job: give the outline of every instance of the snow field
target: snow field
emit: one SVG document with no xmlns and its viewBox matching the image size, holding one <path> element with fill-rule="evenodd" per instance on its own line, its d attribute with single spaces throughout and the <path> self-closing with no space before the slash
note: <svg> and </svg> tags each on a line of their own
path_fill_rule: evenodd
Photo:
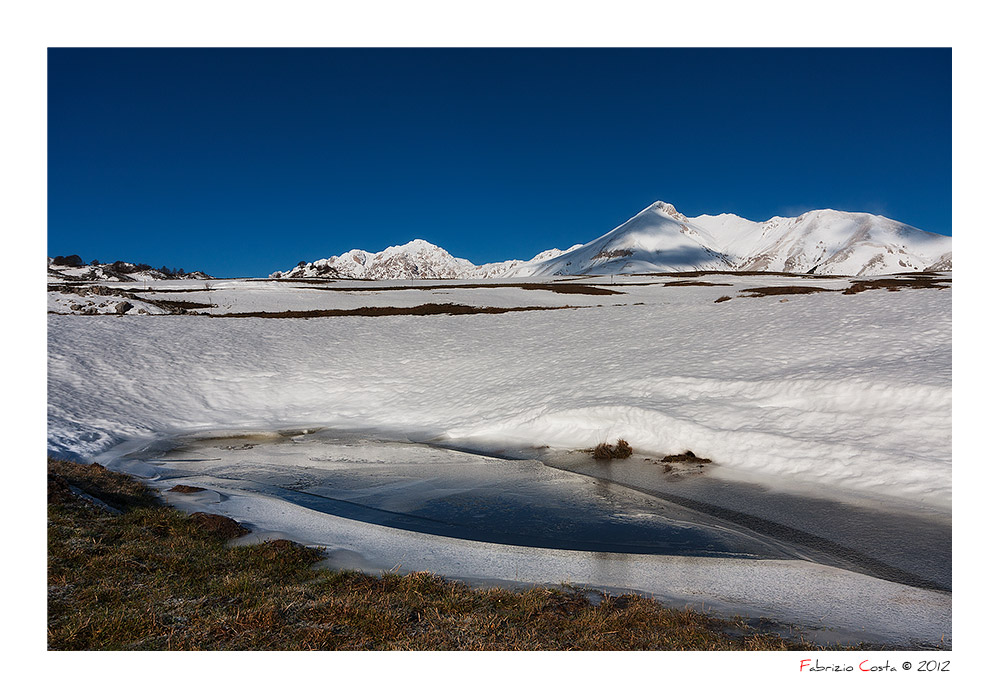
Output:
<svg viewBox="0 0 1000 699">
<path fill-rule="evenodd" d="M 49 316 L 49 451 L 90 459 L 125 439 L 210 428 L 238 429 L 314 425 L 397 433 L 473 447 L 509 446 L 582 448 L 623 437 L 639 451 L 659 456 L 687 450 L 743 472 L 786 480 L 792 486 L 841 489 L 947 508 L 951 497 L 950 291 L 937 289 L 796 296 L 748 298 L 712 303 L 727 287 L 631 288 L 629 296 L 585 297 L 589 304 L 646 300 L 640 305 L 520 312 L 497 315 L 290 319 L 218 319 L 187 316 L 109 318 Z M 489 303 L 489 290 L 455 290 L 451 303 L 475 291 L 477 303 Z M 570 306 L 584 297 L 533 291 Z M 247 304 L 258 306 L 267 289 L 260 289 Z M 745 286 L 777 282 L 742 277 Z M 323 299 L 341 296 L 341 292 L 319 292 Z"/>
</svg>

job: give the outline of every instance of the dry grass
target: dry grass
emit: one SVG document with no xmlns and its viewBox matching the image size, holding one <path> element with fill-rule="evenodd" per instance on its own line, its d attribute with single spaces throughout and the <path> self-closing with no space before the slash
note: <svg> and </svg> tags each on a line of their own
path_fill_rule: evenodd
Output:
<svg viewBox="0 0 1000 699">
<path fill-rule="evenodd" d="M 696 456 L 692 451 L 687 451 L 682 454 L 677 454 L 664 456 L 660 461 L 664 463 L 685 463 L 702 464 L 711 463 L 711 459 Z"/>
<path fill-rule="evenodd" d="M 527 290 L 545 290 L 556 293 L 588 295 L 619 295 L 624 293 L 605 288 L 583 284 L 573 283 L 522 283 L 524 284 L 510 285 Z"/>
<path fill-rule="evenodd" d="M 638 596 L 603 597 L 596 605 L 580 591 L 537 588 L 524 591 L 473 588 L 426 573 L 375 577 L 355 572 L 334 572 L 313 568 L 321 553 L 286 541 L 235 547 L 226 546 L 225 535 L 201 528 L 194 519 L 157 503 L 155 496 L 133 481 L 96 467 L 51 460 L 48 549 L 48 640 L 50 649 L 221 649 L 367 649 L 532 650 L 555 649 L 608 650 L 765 650 L 804 649 L 812 647 L 761 632 L 738 619 L 724 621 L 687 610 L 675 610 Z M 60 488 L 70 483 L 96 496 L 127 506 L 124 514 L 114 515 Z"/>
<path fill-rule="evenodd" d="M 599 460 L 618 459 L 625 459 L 631 456 L 633 451 L 628 442 L 620 438 L 615 446 L 605 443 L 600 444 L 595 447 L 593 451 L 594 458 Z"/>
<path fill-rule="evenodd" d="M 249 312 L 218 314 L 209 315 L 214 318 L 244 318 L 248 317 L 265 318 L 311 318 L 360 316 L 365 317 L 400 316 L 451 315 L 486 314 L 501 314 L 511 312 L 553 310 L 576 308 L 572 306 L 550 307 L 479 307 L 448 303 L 429 303 L 411 307 L 365 307 L 353 309 L 335 309 L 273 312 Z"/>
<path fill-rule="evenodd" d="M 760 287 L 743 289 L 742 293 L 749 297 L 760 297 L 776 295 L 790 295 L 820 293 L 830 291 L 829 289 L 807 286 L 776 286 L 772 287 Z"/>
<path fill-rule="evenodd" d="M 199 492 L 202 492 L 206 489 L 196 486 L 191 486 L 182 484 L 178 484 L 170 488 L 168 492 L 175 492 L 183 494 L 191 494 Z"/>
<path fill-rule="evenodd" d="M 900 277 L 869 279 L 858 280 L 852 283 L 843 293 L 849 295 L 860 293 L 864 291 L 879 289 L 884 289 L 891 292 L 907 289 L 949 288 L 949 280 L 937 277 L 932 273 L 911 273 L 913 274 Z"/>
<path fill-rule="evenodd" d="M 679 281 L 667 282 L 663 283 L 664 287 L 693 286 L 733 286 L 729 283 L 719 282 L 693 281 L 686 281 L 683 280 Z"/>
<path fill-rule="evenodd" d="M 197 310 L 211 308 L 215 308 L 216 304 L 177 300 L 151 299 L 143 299 L 148 302 L 173 313 L 182 313 L 191 310 Z"/>
</svg>

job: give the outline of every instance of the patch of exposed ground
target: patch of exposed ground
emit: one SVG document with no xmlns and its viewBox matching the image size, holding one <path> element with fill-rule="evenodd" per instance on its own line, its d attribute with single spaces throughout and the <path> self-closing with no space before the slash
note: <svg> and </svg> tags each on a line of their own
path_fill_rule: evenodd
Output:
<svg viewBox="0 0 1000 699">
<path fill-rule="evenodd" d="M 664 456 L 661 460 L 662 463 L 681 463 L 702 464 L 711 463 L 711 459 L 696 456 L 692 451 L 686 451 L 682 454 L 677 454 Z"/>
<path fill-rule="evenodd" d="M 623 293 L 602 287 L 608 285 L 595 286 L 584 284 L 559 282 L 539 283 L 526 283 L 511 284 L 487 284 L 479 283 L 416 285 L 412 286 L 379 286 L 345 287 L 327 286 L 323 290 L 347 292 L 363 291 L 368 292 L 395 291 L 405 290 L 409 291 L 467 289 L 495 289 L 518 288 L 528 290 L 544 290 L 556 293 L 592 295 L 615 295 Z"/>
<path fill-rule="evenodd" d="M 624 293 L 601 287 L 571 283 L 526 283 L 515 285 L 516 287 L 528 290 L 545 290 L 557 293 L 572 294 L 595 295 L 618 295 Z"/>
<path fill-rule="evenodd" d="M 178 484 L 169 489 L 168 492 L 174 492 L 182 494 L 191 494 L 205 491 L 205 489 L 201 487 L 195 486 L 191 486 L 182 484 Z"/>
<path fill-rule="evenodd" d="M 216 304 L 187 301 L 173 300 L 167 300 L 159 299 L 155 300 L 143 299 L 150 303 L 173 313 L 183 313 L 189 310 L 193 310 L 211 308 L 215 308 Z"/>
<path fill-rule="evenodd" d="M 759 287 L 743 289 L 741 293 L 748 297 L 752 298 L 777 295 L 790 295 L 818 293 L 832 291 L 824 288 L 805 286 L 776 286 L 772 287 Z"/>
<path fill-rule="evenodd" d="M 933 273 L 914 273 L 890 278 L 860 279 L 853 282 L 843 293 L 847 295 L 855 294 L 870 290 L 883 289 L 890 291 L 898 291 L 902 289 L 927 289 L 932 288 L 943 289 L 951 287 L 949 280 L 933 276 Z"/>
<path fill-rule="evenodd" d="M 353 309 L 335 309 L 269 312 L 250 312 L 215 314 L 208 316 L 214 318 L 245 318 L 249 317 L 268 318 L 310 318 L 360 316 L 364 317 L 397 316 L 495 314 L 501 314 L 510 312 L 560 310 L 579 308 L 575 306 L 547 307 L 480 307 L 457 304 L 435 304 L 431 303 L 410 307 L 365 307 Z"/>
<path fill-rule="evenodd" d="M 845 276 L 829 275 L 823 275 L 819 277 L 805 273 L 780 272 L 766 271 L 710 270 L 702 270 L 700 271 L 687 271 L 646 273 L 639 276 L 676 277 L 680 278 L 718 275 L 729 276 L 745 276 L 756 277 L 767 276 L 801 278 L 809 279 L 814 278 L 832 279 L 837 278 L 850 278 Z"/>
<path fill-rule="evenodd" d="M 691 281 L 675 281 L 673 282 L 662 283 L 664 287 L 684 286 L 733 286 L 729 283 L 719 282 Z"/>
</svg>

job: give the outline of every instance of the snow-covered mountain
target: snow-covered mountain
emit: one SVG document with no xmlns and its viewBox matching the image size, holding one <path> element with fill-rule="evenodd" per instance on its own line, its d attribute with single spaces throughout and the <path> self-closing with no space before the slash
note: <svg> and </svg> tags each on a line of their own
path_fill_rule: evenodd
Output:
<svg viewBox="0 0 1000 699">
<path fill-rule="evenodd" d="M 732 214 L 706 215 L 688 218 L 666 203 L 657 201 L 615 229 L 573 251 L 540 263 L 526 264 L 518 269 L 518 276 L 566 274 L 628 274 L 669 271 L 720 270 L 785 272 L 859 276 L 890 274 L 895 272 L 951 269 L 951 238 L 920 230 L 881 216 L 826 210 L 811 211 L 794 218 L 774 217 L 765 222 L 754 222 Z"/>
<path fill-rule="evenodd" d="M 373 253 L 356 249 L 339 255 L 309 263 L 301 263 L 293 270 L 271 273 L 270 278 L 326 277 L 360 279 L 431 279 L 486 278 L 517 276 L 516 271 L 525 264 L 535 264 L 562 255 L 567 251 L 555 249 L 543 251 L 527 262 L 518 260 L 476 265 L 468 260 L 455 257 L 442 248 L 419 238 L 404 245 L 390 247 L 378 253 Z"/>
<path fill-rule="evenodd" d="M 529 260 L 475 265 L 421 239 L 374 254 L 358 250 L 311 263 L 302 263 L 292 271 L 272 273 L 271 278 L 324 277 L 391 279 L 435 278 L 478 278 L 592 274 L 634 274 L 677 271 L 716 270 L 782 272 L 859 276 L 890 274 L 900 271 L 951 270 L 951 237 L 922 231 L 882 216 L 826 210 L 811 211 L 795 218 L 775 217 L 759 223 L 731 214 L 686 217 L 669 204 L 657 201 L 613 230 L 585 244 L 576 245 L 567 250 L 549 249 Z"/>
</svg>

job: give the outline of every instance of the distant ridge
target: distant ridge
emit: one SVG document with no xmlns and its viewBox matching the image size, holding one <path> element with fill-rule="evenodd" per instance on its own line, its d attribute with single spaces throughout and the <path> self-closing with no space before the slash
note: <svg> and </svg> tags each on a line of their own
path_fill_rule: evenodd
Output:
<svg viewBox="0 0 1000 699">
<path fill-rule="evenodd" d="M 50 280 L 81 281 L 139 281 L 173 279 L 213 279 L 204 272 L 186 272 L 182 269 L 155 268 L 146 264 L 118 261 L 111 263 L 101 263 L 96 260 L 86 265 L 78 255 L 56 256 L 47 260 L 47 273 Z"/>
</svg>

